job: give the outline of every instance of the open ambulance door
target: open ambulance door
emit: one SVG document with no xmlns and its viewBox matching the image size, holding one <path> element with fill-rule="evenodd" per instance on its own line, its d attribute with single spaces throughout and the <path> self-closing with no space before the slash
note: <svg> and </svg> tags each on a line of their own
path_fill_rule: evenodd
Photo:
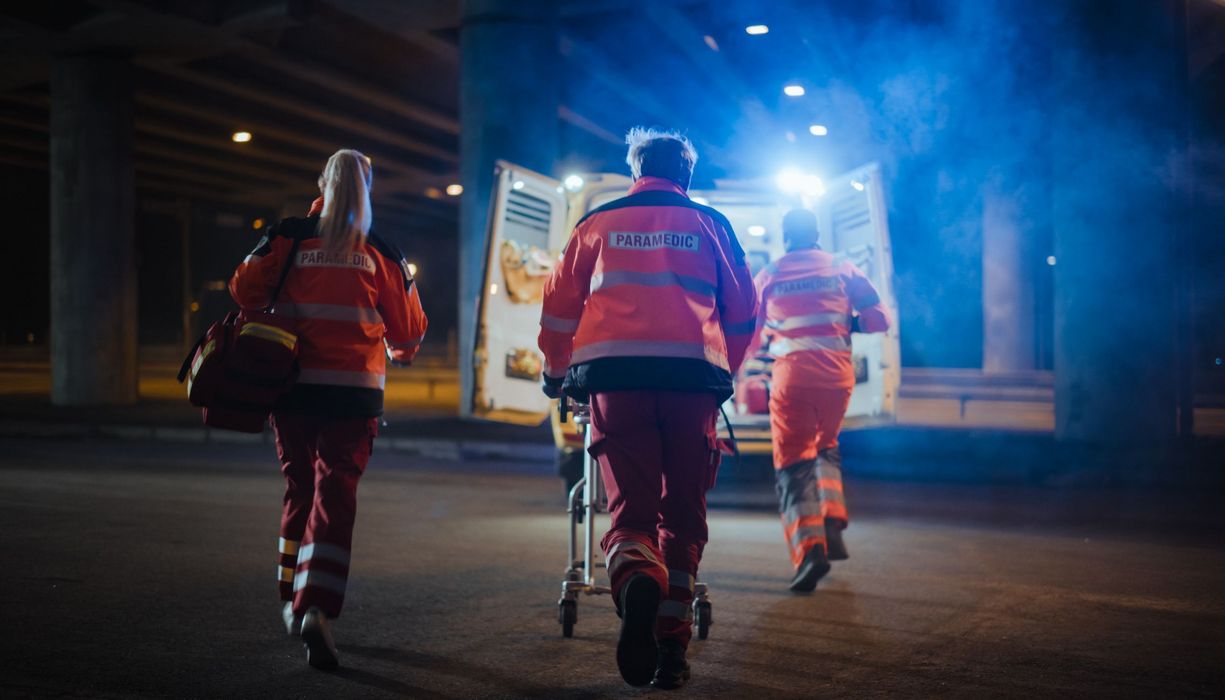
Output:
<svg viewBox="0 0 1225 700">
<path fill-rule="evenodd" d="M 543 358 L 537 346 L 544 285 L 567 240 L 568 205 L 565 193 L 557 180 L 500 160 L 496 166 L 487 231 L 482 294 L 479 301 L 473 359 L 474 367 L 473 395 L 466 397 L 470 414 L 475 418 L 526 425 L 538 425 L 549 417 L 551 402 L 541 391 Z"/>
<path fill-rule="evenodd" d="M 827 249 L 853 262 L 873 282 L 890 317 L 891 327 L 888 332 L 877 334 L 853 334 L 852 343 L 856 377 L 856 384 L 846 415 L 846 427 L 854 427 L 894 422 L 900 377 L 900 355 L 897 306 L 893 285 L 892 257 L 883 184 L 879 165 L 871 164 L 839 176 L 826 183 L 827 190 L 817 211 L 823 242 L 828 241 Z"/>
</svg>

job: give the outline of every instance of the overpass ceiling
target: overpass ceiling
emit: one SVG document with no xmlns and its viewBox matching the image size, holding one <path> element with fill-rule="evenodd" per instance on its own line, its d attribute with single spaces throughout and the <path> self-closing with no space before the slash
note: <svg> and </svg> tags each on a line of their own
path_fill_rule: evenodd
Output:
<svg viewBox="0 0 1225 700">
<path fill-rule="evenodd" d="M 53 52 L 118 51 L 133 55 L 137 70 L 137 171 L 143 191 L 241 202 L 297 202 L 313 194 L 315 177 L 327 155 L 340 146 L 358 147 L 372 156 L 378 175 L 376 205 L 403 219 L 454 222 L 457 202 L 435 193 L 458 178 L 459 0 L 61 0 L 4 4 L 0 16 L 0 161 L 23 167 L 46 168 L 49 57 Z M 901 28 L 938 26 L 951 3 L 897 3 L 890 0 L 813 4 L 798 0 L 560 0 L 559 65 L 543 68 L 560 72 L 563 168 L 617 169 L 623 154 L 621 134 L 636 123 L 675 126 L 690 132 L 704 157 L 698 179 L 757 174 L 771 154 L 798 148 L 795 134 L 826 113 L 858 115 L 862 93 L 846 86 L 879 86 L 883 62 L 906 63 L 878 34 L 882 16 Z M 1220 61 L 1222 7 L 1193 1 L 1192 55 L 1199 65 Z M 869 144 L 880 139 L 864 118 L 836 125 L 848 144 Z M 803 106 L 782 96 L 780 85 L 798 78 L 814 88 Z M 771 25 L 769 42 L 746 35 L 743 27 L 760 21 Z M 255 134 L 251 144 L 231 144 L 229 135 L 239 129 Z"/>
</svg>

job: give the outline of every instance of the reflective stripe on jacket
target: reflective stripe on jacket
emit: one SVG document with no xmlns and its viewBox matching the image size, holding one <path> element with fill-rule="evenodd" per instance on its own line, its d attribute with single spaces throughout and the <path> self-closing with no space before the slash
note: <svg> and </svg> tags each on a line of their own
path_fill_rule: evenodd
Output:
<svg viewBox="0 0 1225 700">
<path fill-rule="evenodd" d="M 774 383 L 827 388 L 851 388 L 855 384 L 851 353 L 851 330 L 852 310 L 859 313 L 859 331 L 864 332 L 883 332 L 889 329 L 889 318 L 873 285 L 855 265 L 816 248 L 792 251 L 761 270 L 754 280 L 760 297 L 758 332 L 754 337 L 754 351 L 763 340 L 763 334 L 770 339 L 770 354 L 776 358 L 772 374 Z"/>
<path fill-rule="evenodd" d="M 680 187 L 663 178 L 642 177 L 631 188 L 627 196 L 592 211 L 578 224 L 557 267 L 545 286 L 539 345 L 545 356 L 545 375 L 556 379 L 565 376 L 567 391 L 580 394 L 595 391 L 658 389 L 706 391 L 727 397 L 731 392 L 731 376 L 738 370 L 752 335 L 756 314 L 756 295 L 744 255 L 727 220 L 714 209 L 691 202 Z"/>
<path fill-rule="evenodd" d="M 286 219 L 273 227 L 237 269 L 228 285 L 233 299 L 244 309 L 260 309 L 268 302 L 295 238 L 301 241 L 290 272 L 273 312 L 294 318 L 299 340 L 300 378 L 281 408 L 341 416 L 372 416 L 381 414 L 387 357 L 398 362 L 410 363 L 422 342 L 428 324 L 415 285 L 402 254 L 393 245 L 371 234 L 349 253 L 338 255 L 327 253 L 316 233 L 318 217 Z"/>
</svg>

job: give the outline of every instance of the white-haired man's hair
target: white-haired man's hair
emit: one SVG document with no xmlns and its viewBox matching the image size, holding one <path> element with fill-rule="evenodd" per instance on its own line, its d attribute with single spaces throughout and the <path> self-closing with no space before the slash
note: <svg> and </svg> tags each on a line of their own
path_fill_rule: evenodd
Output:
<svg viewBox="0 0 1225 700">
<path fill-rule="evenodd" d="M 641 127 L 636 127 L 629 130 L 626 136 L 626 142 L 628 146 L 626 161 L 635 180 L 643 176 L 663 177 L 677 182 L 686 189 L 698 158 L 696 150 L 687 137 L 675 131 Z"/>
</svg>

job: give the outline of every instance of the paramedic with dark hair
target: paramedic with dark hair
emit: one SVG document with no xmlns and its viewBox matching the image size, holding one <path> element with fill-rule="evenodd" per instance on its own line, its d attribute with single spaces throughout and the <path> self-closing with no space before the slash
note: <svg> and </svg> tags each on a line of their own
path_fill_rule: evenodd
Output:
<svg viewBox="0 0 1225 700">
<path fill-rule="evenodd" d="M 777 489 L 784 534 L 795 570 L 789 587 L 796 592 L 810 592 L 830 569 L 830 561 L 848 558 L 842 535 L 849 519 L 843 492 L 838 437 L 855 383 L 851 349 L 851 332 L 883 332 L 889 329 L 889 317 L 874 286 L 853 263 L 820 249 L 816 216 L 808 209 L 794 209 L 783 217 L 783 235 L 786 254 L 758 272 L 755 282 L 760 295 L 759 322 L 750 357 L 766 335 L 770 338 L 769 351 L 774 357 L 769 407 Z"/>
<path fill-rule="evenodd" d="M 697 154 L 686 138 L 674 133 L 634 128 L 627 137 L 629 163 L 634 181 L 627 196 L 595 209 L 579 222 L 545 289 L 539 344 L 545 358 L 545 392 L 591 400 L 592 456 L 598 461 L 607 492 L 612 525 L 601 541 L 615 602 L 622 619 L 616 657 L 621 676 L 630 684 L 677 689 L 690 677 L 685 652 L 690 639 L 694 585 L 707 535 L 705 493 L 713 483 L 719 459 L 715 420 L 720 404 L 732 394 L 732 379 L 742 362 L 754 328 L 756 297 L 744 255 L 726 218 L 712 208 L 696 204 L 686 196 Z"/>
<path fill-rule="evenodd" d="M 273 411 L 272 421 L 282 472 L 286 480 L 279 545 L 278 578 L 284 623 L 289 634 L 301 634 L 311 667 L 333 669 L 339 662 L 329 622 L 340 614 L 348 578 L 358 482 L 368 462 L 382 409 L 387 360 L 406 365 L 414 358 L 428 325 L 414 281 L 402 254 L 391 243 L 373 232 L 369 193 L 372 176 L 369 158 L 354 150 L 340 150 L 329 159 L 318 183 L 322 193 L 306 218 L 287 218 L 271 229 L 230 280 L 231 295 L 242 308 L 257 309 L 265 306 L 285 264 L 292 265 L 273 313 L 293 318 L 299 340 L 299 379 Z M 300 242 L 293 260 L 288 260 L 294 239 Z"/>
</svg>

